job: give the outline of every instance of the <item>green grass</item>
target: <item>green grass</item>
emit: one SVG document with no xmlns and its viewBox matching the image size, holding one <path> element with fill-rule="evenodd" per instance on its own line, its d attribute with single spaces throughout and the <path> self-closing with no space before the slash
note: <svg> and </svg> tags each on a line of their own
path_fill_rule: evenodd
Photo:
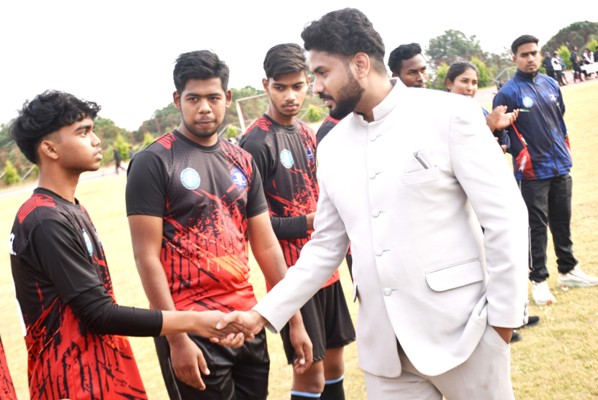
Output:
<svg viewBox="0 0 598 400">
<path fill-rule="evenodd" d="M 556 269 L 553 251 L 549 248 L 550 285 L 558 300 L 550 307 L 530 306 L 530 314 L 540 315 L 542 320 L 538 326 L 522 330 L 523 341 L 512 345 L 512 373 L 516 397 L 525 400 L 573 400 L 598 398 L 598 288 L 562 290 L 556 288 Z M 567 108 L 566 121 L 568 125 L 574 161 L 573 234 L 576 255 L 586 272 L 598 276 L 598 262 L 596 256 L 598 209 L 597 161 L 598 147 L 595 124 L 596 107 L 598 103 L 598 79 L 583 84 L 571 85 L 563 88 Z M 133 260 L 124 203 L 125 175 L 111 175 L 112 169 L 108 168 L 109 174 L 100 179 L 82 179 L 77 196 L 89 211 L 102 239 L 109 263 L 117 299 L 122 304 L 146 308 L 147 304 Z M 28 398 L 26 378 L 26 352 L 15 301 L 8 254 L 6 250 L 0 260 L 0 310 L 3 320 L 0 329 L 15 386 L 20 399 Z M 131 341 L 150 399 L 167 399 L 151 338 L 132 338 Z M 291 372 L 284 359 L 279 336 L 269 334 L 268 339 L 272 362 L 270 377 L 270 399 L 289 399 Z M 357 363 L 356 345 L 352 344 L 345 349 L 346 371 L 345 386 L 348 400 L 365 400 L 363 379 Z M 0 192 L 0 230 L 7 238 L 18 206 L 30 195 L 31 187 L 26 186 L 23 192 Z M 258 268 L 253 266 L 252 280 L 260 297 L 264 292 L 263 280 Z M 346 295 L 352 293 L 346 266 L 341 266 L 342 279 Z M 357 304 L 349 302 L 353 316 L 357 310 Z"/>
</svg>

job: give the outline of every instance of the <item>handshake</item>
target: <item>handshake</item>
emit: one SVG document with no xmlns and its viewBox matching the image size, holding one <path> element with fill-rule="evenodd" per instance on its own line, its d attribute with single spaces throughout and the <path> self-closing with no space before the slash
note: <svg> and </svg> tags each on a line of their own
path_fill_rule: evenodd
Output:
<svg viewBox="0 0 598 400">
<path fill-rule="evenodd" d="M 251 340 L 263 329 L 267 322 L 260 314 L 252 310 L 243 312 L 241 311 L 236 311 L 226 314 L 216 311 L 211 311 L 201 312 L 202 315 L 207 318 L 206 325 L 207 331 L 200 334 L 208 339 L 209 338 L 211 342 L 220 344 L 229 347 L 239 347 L 247 340 Z"/>
</svg>

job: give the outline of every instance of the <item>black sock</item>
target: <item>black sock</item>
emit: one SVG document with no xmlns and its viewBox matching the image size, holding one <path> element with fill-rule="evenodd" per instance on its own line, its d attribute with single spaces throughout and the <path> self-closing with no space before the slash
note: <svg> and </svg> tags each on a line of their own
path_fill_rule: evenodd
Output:
<svg viewBox="0 0 598 400">
<path fill-rule="evenodd" d="M 345 400 L 344 390 L 343 385 L 344 375 L 339 378 L 334 380 L 326 381 L 323 392 L 319 400 Z"/>
</svg>

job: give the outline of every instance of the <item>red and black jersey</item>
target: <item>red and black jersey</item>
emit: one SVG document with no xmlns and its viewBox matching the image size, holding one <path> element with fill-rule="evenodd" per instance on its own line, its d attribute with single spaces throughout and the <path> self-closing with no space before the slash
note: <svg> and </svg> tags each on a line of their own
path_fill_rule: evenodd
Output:
<svg viewBox="0 0 598 400">
<path fill-rule="evenodd" d="M 212 147 L 201 146 L 186 138 L 178 130 L 161 137 L 134 157 L 129 169 L 126 197 L 128 215 L 142 215 L 157 216 L 163 219 L 163 240 L 161 252 L 161 261 L 168 280 L 172 297 L 178 310 L 220 310 L 226 312 L 233 310 L 249 310 L 256 302 L 253 288 L 248 279 L 250 271 L 248 263 L 248 219 L 267 211 L 267 206 L 258 172 L 250 155 L 237 146 L 221 139 Z"/>
<path fill-rule="evenodd" d="M 80 204 L 68 202 L 50 191 L 39 188 L 20 208 L 15 219 L 10 239 L 11 264 L 16 293 L 26 330 L 25 338 L 28 354 L 28 374 L 31 399 L 143 399 L 147 398 L 128 340 L 121 336 L 90 333 L 75 315 L 69 303 L 85 292 L 101 287 L 114 301 L 110 277 L 102 246 L 95 229 L 85 209 Z"/>
<path fill-rule="evenodd" d="M 8 365 L 5 354 L 4 347 L 0 338 L 0 399 L 5 400 L 15 400 L 17 399 L 14 387 Z"/>
<path fill-rule="evenodd" d="M 291 126 L 283 126 L 271 119 L 268 115 L 264 114 L 253 123 L 242 138 L 239 144 L 253 156 L 262 178 L 271 217 L 287 219 L 290 223 L 303 224 L 302 234 L 289 238 L 287 234 L 282 240 L 280 234 L 276 231 L 288 267 L 295 264 L 304 245 L 310 240 L 311 232 L 306 232 L 305 221 L 294 217 L 303 216 L 316 211 L 319 192 L 316 175 L 316 162 L 315 158 L 316 140 L 313 130 L 306 124 L 296 119 Z M 335 282 L 340 278 L 336 271 L 331 278 L 326 282 L 325 287 Z"/>
<path fill-rule="evenodd" d="M 320 126 L 316 134 L 317 143 L 319 146 L 319 144 L 326 136 L 332 128 L 334 128 L 338 123 L 340 121 L 332 117 L 328 116 L 323 122 Z"/>
</svg>

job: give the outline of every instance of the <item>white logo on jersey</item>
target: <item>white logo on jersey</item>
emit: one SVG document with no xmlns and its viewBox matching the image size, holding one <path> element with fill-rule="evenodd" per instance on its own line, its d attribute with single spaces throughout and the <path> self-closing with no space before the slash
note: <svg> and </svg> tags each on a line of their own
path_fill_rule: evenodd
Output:
<svg viewBox="0 0 598 400">
<path fill-rule="evenodd" d="M 534 106 L 534 100 L 530 97 L 528 96 L 524 96 L 522 100 L 522 102 L 525 108 L 529 108 L 528 109 Z"/>
<path fill-rule="evenodd" d="M 243 190 L 247 187 L 248 183 L 246 177 L 240 169 L 234 166 L 230 172 L 230 176 L 232 180 L 235 185 L 239 190 Z"/>
<path fill-rule="evenodd" d="M 280 157 L 281 163 L 285 168 L 289 169 L 293 166 L 294 162 L 292 154 L 288 149 L 283 149 L 280 154 Z"/>
<path fill-rule="evenodd" d="M 85 243 L 87 247 L 87 250 L 90 256 L 93 254 L 93 247 L 92 242 L 87 232 L 83 228 L 82 232 Z"/>
<path fill-rule="evenodd" d="M 199 187 L 201 180 L 200 176 L 198 172 L 192 168 L 185 168 L 180 175 L 181 182 L 186 189 L 193 190 Z"/>
<path fill-rule="evenodd" d="M 9 239 L 9 254 L 12 255 L 17 255 L 15 251 L 14 253 L 13 246 L 15 237 L 14 233 L 11 233 Z"/>
</svg>

